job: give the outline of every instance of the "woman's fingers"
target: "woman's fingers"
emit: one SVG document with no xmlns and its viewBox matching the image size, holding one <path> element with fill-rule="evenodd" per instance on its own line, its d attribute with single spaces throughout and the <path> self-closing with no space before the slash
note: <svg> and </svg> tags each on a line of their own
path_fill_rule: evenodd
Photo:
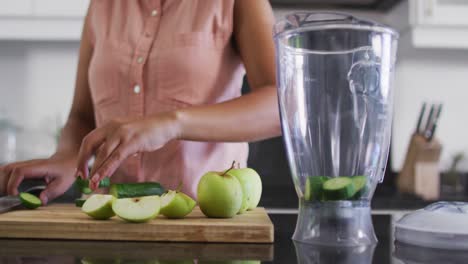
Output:
<svg viewBox="0 0 468 264">
<path fill-rule="evenodd" d="M 46 189 L 44 189 L 41 193 L 39 197 L 44 205 L 47 205 L 48 201 L 50 201 L 56 198 L 66 192 L 68 189 L 73 183 L 75 179 L 74 177 L 54 177 L 47 185 Z"/>
<path fill-rule="evenodd" d="M 105 161 L 99 168 L 97 168 L 96 172 L 90 182 L 90 184 L 98 185 L 99 181 L 106 177 L 108 177 L 114 173 L 122 162 L 128 157 L 137 151 L 137 145 L 134 141 L 133 143 L 124 144 L 120 144 Z"/>
<path fill-rule="evenodd" d="M 93 167 L 91 171 L 89 177 L 93 178 L 96 172 L 102 165 L 111 155 L 119 145 L 121 141 L 118 137 L 114 136 L 108 140 L 105 141 L 99 148 L 97 152 L 96 158 L 94 162 Z M 91 189 L 93 189 L 94 185 L 90 185 Z"/>
<path fill-rule="evenodd" d="M 99 146 L 105 141 L 107 128 L 106 130 L 104 126 L 102 129 L 96 129 L 91 132 L 83 139 L 78 156 L 77 163 L 77 174 L 84 179 L 88 178 L 88 162 L 91 157 Z"/>
<path fill-rule="evenodd" d="M 44 160 L 29 160 L 27 161 L 22 161 L 8 164 L 0 167 L 0 194 L 5 194 L 9 191 L 7 189 L 9 180 L 14 169 L 20 167 L 31 165 L 33 165 L 39 163 Z"/>
<path fill-rule="evenodd" d="M 15 167 L 11 173 L 8 182 L 7 187 L 7 191 L 9 195 L 18 195 L 18 187 L 24 179 L 31 178 L 43 178 L 48 175 L 48 168 L 47 164 L 41 163 L 33 164 Z"/>
</svg>

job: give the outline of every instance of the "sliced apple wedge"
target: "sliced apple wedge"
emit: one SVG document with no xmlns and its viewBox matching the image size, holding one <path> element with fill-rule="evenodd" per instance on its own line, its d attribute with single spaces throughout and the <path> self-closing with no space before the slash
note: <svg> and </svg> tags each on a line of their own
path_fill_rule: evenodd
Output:
<svg viewBox="0 0 468 264">
<path fill-rule="evenodd" d="M 112 209 L 112 205 L 115 198 L 111 195 L 98 194 L 94 194 L 88 198 L 82 207 L 82 211 L 92 218 L 100 220 L 105 220 L 110 218 L 115 215 Z"/>
<path fill-rule="evenodd" d="M 138 223 L 145 222 L 149 221 L 155 218 L 159 214 L 160 208 L 160 197 L 155 195 L 151 196 L 146 196 L 139 198 L 124 198 L 115 200 L 112 205 L 112 208 L 116 215 L 126 221 Z"/>
<path fill-rule="evenodd" d="M 168 218 L 182 218 L 189 214 L 193 209 L 197 203 L 193 199 L 184 193 L 171 190 L 161 196 L 161 213 Z"/>
</svg>

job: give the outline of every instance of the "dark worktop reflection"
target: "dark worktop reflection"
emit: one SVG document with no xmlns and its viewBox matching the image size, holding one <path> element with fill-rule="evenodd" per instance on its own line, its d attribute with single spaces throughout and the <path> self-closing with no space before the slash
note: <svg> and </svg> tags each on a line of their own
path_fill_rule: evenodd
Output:
<svg viewBox="0 0 468 264">
<path fill-rule="evenodd" d="M 41 264 L 46 263 L 69 264 L 159 264 L 170 263 L 174 264 L 203 263 L 234 263 L 239 264 L 272 263 L 291 264 L 296 263 L 305 264 L 326 263 L 339 264 L 394 263 L 391 258 L 395 258 L 404 263 L 465 263 L 468 252 L 457 252 L 430 250 L 397 243 L 395 250 L 393 246 L 391 215 L 374 215 L 373 220 L 379 243 L 373 247 L 335 248 L 314 246 L 295 243 L 290 239 L 295 226 L 296 215 L 270 215 L 275 227 L 275 244 L 240 244 L 218 243 L 162 243 L 140 242 L 73 241 L 53 240 L 30 240 L 0 239 L 0 264 Z"/>
</svg>

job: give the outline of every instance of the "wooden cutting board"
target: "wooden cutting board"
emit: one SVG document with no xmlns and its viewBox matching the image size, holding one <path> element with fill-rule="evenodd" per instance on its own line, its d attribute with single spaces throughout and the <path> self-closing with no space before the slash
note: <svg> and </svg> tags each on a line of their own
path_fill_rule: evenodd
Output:
<svg viewBox="0 0 468 264">
<path fill-rule="evenodd" d="M 65 239 L 74 240 L 155 241 L 211 242 L 261 243 L 272 243 L 274 239 L 274 230 L 272 222 L 263 208 L 259 208 L 234 217 L 229 219 L 206 218 L 197 206 L 185 219 L 168 219 L 161 216 L 147 223 L 138 224 L 125 222 L 117 217 L 104 221 L 94 220 L 82 213 L 80 209 L 71 204 L 53 204 L 33 210 L 18 210 L 0 214 L 0 237 L 5 238 Z"/>
</svg>

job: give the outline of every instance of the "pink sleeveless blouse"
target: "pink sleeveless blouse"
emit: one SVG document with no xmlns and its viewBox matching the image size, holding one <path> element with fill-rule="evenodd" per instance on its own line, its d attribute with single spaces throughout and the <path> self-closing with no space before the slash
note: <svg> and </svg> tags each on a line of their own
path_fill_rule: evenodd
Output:
<svg viewBox="0 0 468 264">
<path fill-rule="evenodd" d="M 245 73 L 242 62 L 233 45 L 233 0 L 147 0 L 135 1 L 93 0 L 90 5 L 88 29 L 94 50 L 89 69 L 89 81 L 97 128 L 114 119 L 125 118 L 138 118 L 163 112 L 192 106 L 213 104 L 239 97 L 241 93 L 242 79 Z M 184 192 L 195 198 L 199 179 L 206 171 L 221 171 L 229 167 L 234 159 L 245 166 L 248 153 L 248 143 L 199 142 L 172 140 L 162 148 L 150 153 L 140 153 L 129 157 L 112 177 L 113 182 L 132 182 L 155 181 L 159 182 L 168 189 L 174 189 L 182 182 Z"/>
</svg>

